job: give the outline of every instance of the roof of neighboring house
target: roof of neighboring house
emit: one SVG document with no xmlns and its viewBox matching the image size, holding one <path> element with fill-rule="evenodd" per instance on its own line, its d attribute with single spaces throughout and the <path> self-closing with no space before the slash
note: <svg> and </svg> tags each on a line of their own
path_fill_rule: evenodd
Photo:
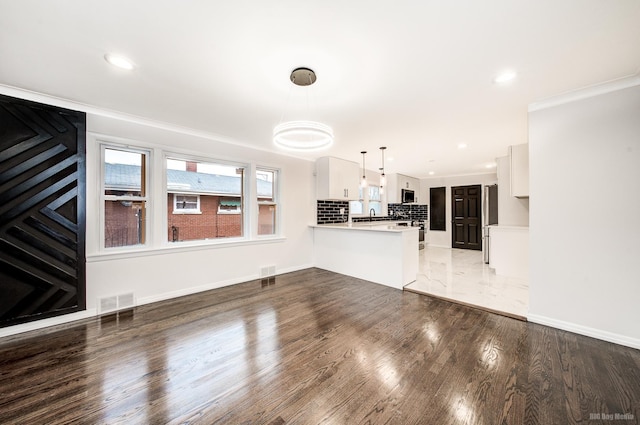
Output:
<svg viewBox="0 0 640 425">
<path fill-rule="evenodd" d="M 167 188 L 168 192 L 216 194 L 234 196 L 240 196 L 241 190 L 241 181 L 240 177 L 168 169 L 167 174 Z M 114 190 L 132 190 L 140 187 L 141 173 L 140 167 L 135 165 L 105 163 L 105 187 Z M 272 183 L 258 179 L 257 184 L 258 197 L 272 197 Z"/>
</svg>

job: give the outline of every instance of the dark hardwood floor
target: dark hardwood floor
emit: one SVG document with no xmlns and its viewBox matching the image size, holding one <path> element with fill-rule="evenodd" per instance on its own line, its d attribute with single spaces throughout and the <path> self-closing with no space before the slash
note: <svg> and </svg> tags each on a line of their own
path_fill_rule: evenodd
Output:
<svg viewBox="0 0 640 425">
<path fill-rule="evenodd" d="M 146 306 L 101 319 L 93 319 L 0 340 L 0 424 L 108 423 L 137 424 L 245 424 L 536 424 L 636 424 L 640 415 L 640 351 L 513 319 L 418 294 L 400 291 L 318 269 L 310 269 L 278 276 L 270 285 L 255 281 Z"/>
</svg>

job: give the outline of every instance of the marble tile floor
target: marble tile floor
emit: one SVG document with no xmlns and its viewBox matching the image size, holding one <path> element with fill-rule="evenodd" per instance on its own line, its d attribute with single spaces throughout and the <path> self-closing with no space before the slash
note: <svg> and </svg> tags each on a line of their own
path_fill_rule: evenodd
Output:
<svg viewBox="0 0 640 425">
<path fill-rule="evenodd" d="M 527 315 L 529 298 L 528 281 L 520 278 L 499 276 L 483 262 L 483 256 L 481 251 L 432 247 L 427 245 L 424 249 L 419 251 L 419 268 L 417 280 L 405 286 L 405 290 L 434 296 L 525 320 Z"/>
</svg>

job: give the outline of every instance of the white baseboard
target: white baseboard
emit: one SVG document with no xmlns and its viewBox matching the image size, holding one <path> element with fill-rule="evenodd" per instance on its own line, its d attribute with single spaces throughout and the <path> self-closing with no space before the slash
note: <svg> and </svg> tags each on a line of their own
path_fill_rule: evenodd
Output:
<svg viewBox="0 0 640 425">
<path fill-rule="evenodd" d="M 195 287 L 186 288 L 179 290 L 151 296 L 147 297 L 139 298 L 136 305 L 143 305 L 175 298 L 215 289 L 254 280 L 260 279 L 258 274 L 247 275 L 247 276 L 230 279 L 222 281 L 213 282 Z M 303 265 L 280 269 L 276 269 L 277 275 L 314 267 L 313 265 Z"/>
<path fill-rule="evenodd" d="M 31 322 L 12 326 L 0 329 L 0 338 L 49 327 L 71 322 L 96 316 L 98 311 L 95 308 L 82 311 L 63 315 Z"/>
<path fill-rule="evenodd" d="M 280 269 L 277 274 L 282 274 L 289 273 L 302 270 L 316 267 L 315 264 L 308 264 L 286 268 Z"/>
<path fill-rule="evenodd" d="M 210 290 L 232 285 L 257 279 L 259 278 L 257 274 L 253 274 L 242 277 L 219 281 L 193 287 L 185 288 L 178 290 L 140 298 L 137 301 L 137 305 L 144 305 L 167 300 Z"/>
<path fill-rule="evenodd" d="M 98 316 L 97 308 L 93 308 L 78 312 L 22 324 L 11 326 L 4 328 L 0 328 L 0 338 L 40 329 L 84 319 Z M 143 305 L 166 300 L 218 288 L 259 279 L 258 274 L 254 274 L 246 276 L 220 281 L 198 286 L 137 299 L 136 305 Z M 280 269 L 277 269 L 277 275 L 306 269 L 316 267 L 312 264 L 307 264 Z"/>
<path fill-rule="evenodd" d="M 531 322 L 587 336 L 625 346 L 637 349 L 640 349 L 640 339 L 630 337 L 594 328 L 584 326 L 547 317 L 534 314 L 529 314 L 526 319 Z"/>
</svg>

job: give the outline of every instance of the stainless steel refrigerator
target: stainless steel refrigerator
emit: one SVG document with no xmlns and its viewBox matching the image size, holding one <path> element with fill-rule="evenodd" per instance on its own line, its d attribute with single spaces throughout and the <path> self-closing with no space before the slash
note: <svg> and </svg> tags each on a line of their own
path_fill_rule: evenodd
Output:
<svg viewBox="0 0 640 425">
<path fill-rule="evenodd" d="M 497 183 L 493 185 L 488 185 L 484 186 L 483 201 L 483 246 L 482 244 L 484 262 L 489 265 L 490 257 L 490 230 L 489 225 L 498 225 L 498 188 Z"/>
</svg>

